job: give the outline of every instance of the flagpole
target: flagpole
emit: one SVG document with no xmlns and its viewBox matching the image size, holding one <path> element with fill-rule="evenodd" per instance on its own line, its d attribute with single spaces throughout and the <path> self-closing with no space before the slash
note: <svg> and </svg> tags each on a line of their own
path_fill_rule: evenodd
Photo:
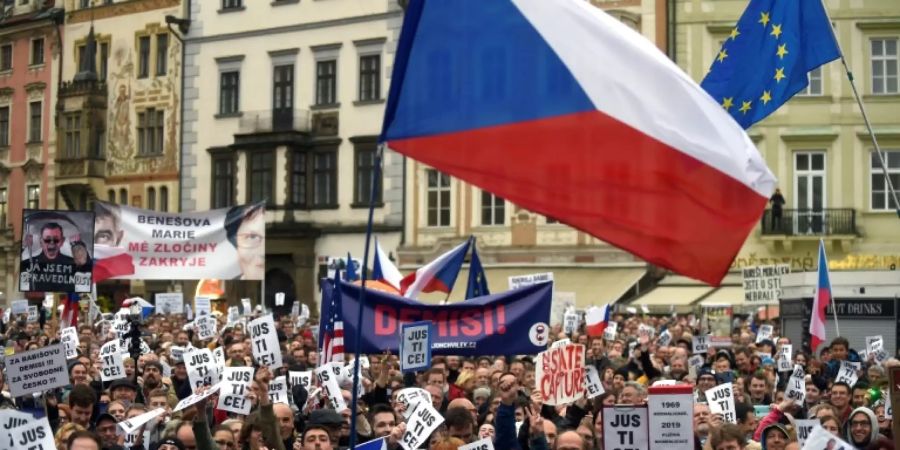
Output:
<svg viewBox="0 0 900 450">
<path fill-rule="evenodd" d="M 898 218 L 900 218 L 900 200 L 894 186 L 891 181 L 885 158 L 872 127 L 865 108 L 857 89 L 854 77 L 847 63 L 834 29 L 828 10 L 823 0 L 822 6 L 829 23 L 829 27 L 835 40 L 835 44 L 839 51 L 840 59 L 854 96 L 861 113 L 862 118 L 871 139 L 883 173 L 887 190 L 893 198 Z M 887 202 L 886 206 L 889 206 L 889 202 Z"/>
<path fill-rule="evenodd" d="M 379 186 L 378 182 L 384 151 L 384 143 L 378 145 L 375 156 L 373 171 L 372 187 L 370 196 L 363 261 L 362 265 L 361 286 L 359 297 L 354 340 L 354 362 L 351 409 L 351 417 L 349 446 L 350 450 L 356 447 L 356 441 L 357 407 L 359 395 L 360 359 L 361 333 L 363 321 L 364 304 L 366 292 L 366 283 L 368 275 L 367 266 L 373 227 L 376 193 Z M 336 290 L 341 287 L 335 286 Z"/>
</svg>

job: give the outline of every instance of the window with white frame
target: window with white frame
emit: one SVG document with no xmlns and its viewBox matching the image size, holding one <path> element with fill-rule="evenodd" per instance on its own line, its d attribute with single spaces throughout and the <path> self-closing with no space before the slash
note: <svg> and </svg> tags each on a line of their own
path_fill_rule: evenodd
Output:
<svg viewBox="0 0 900 450">
<path fill-rule="evenodd" d="M 437 227 L 450 226 L 451 206 L 451 189 L 450 176 L 433 169 L 426 170 L 427 188 L 427 193 L 426 197 L 427 205 L 427 226 L 432 227 Z"/>
<path fill-rule="evenodd" d="M 482 191 L 481 202 L 481 225 L 489 226 L 504 225 L 505 223 L 505 200 L 502 198 L 487 191 Z"/>
<path fill-rule="evenodd" d="M 885 173 L 878 154 L 874 151 L 870 152 L 871 206 L 872 210 L 887 211 L 892 211 L 897 209 L 897 205 L 894 200 L 886 182 Z M 883 150 L 884 161 L 891 184 L 895 190 L 900 189 L 900 149 L 896 150 Z"/>
<path fill-rule="evenodd" d="M 26 209 L 40 209 L 40 186 L 35 184 L 27 185 L 26 192 Z"/>
<path fill-rule="evenodd" d="M 873 94 L 895 94 L 900 93 L 898 89 L 898 69 L 900 65 L 898 58 L 898 38 L 895 37 L 891 38 L 875 38 L 871 39 L 871 67 L 872 77 L 871 81 Z"/>
<path fill-rule="evenodd" d="M 808 83 L 804 90 L 802 90 L 796 95 L 807 96 L 819 96 L 823 95 L 824 84 L 823 77 L 823 67 L 821 66 L 814 69 L 807 74 L 808 79 Z"/>
<path fill-rule="evenodd" d="M 36 38 L 31 40 L 31 52 L 30 65 L 39 65 L 44 64 L 44 38 Z"/>
<path fill-rule="evenodd" d="M 29 102 L 29 142 L 40 142 L 42 139 L 42 102 L 40 101 Z"/>
</svg>

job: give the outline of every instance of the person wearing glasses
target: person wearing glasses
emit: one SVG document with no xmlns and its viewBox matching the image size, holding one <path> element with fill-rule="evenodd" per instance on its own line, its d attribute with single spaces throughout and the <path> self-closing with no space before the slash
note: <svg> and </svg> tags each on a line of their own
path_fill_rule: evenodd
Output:
<svg viewBox="0 0 900 450">
<path fill-rule="evenodd" d="M 845 424 L 845 437 L 847 441 L 857 449 L 894 449 L 895 447 L 891 440 L 879 433 L 879 425 L 875 413 L 870 409 L 866 407 L 859 407 L 852 411 L 849 419 Z"/>
<path fill-rule="evenodd" d="M 33 238 L 31 233 L 27 233 L 23 238 L 23 248 L 27 253 L 28 257 L 22 260 L 20 264 L 23 286 L 30 286 L 32 290 L 59 291 L 69 291 L 72 283 L 67 282 L 74 264 L 73 257 L 63 254 L 61 250 L 66 240 L 62 226 L 56 222 L 46 222 L 40 229 L 40 242 L 41 252 L 37 255 L 31 255 L 32 242 Z"/>
<path fill-rule="evenodd" d="M 241 274 L 236 278 L 242 280 L 264 280 L 265 264 L 265 209 L 262 203 L 231 208 L 226 215 L 225 224 L 226 234 L 228 239 L 237 251 Z"/>
</svg>

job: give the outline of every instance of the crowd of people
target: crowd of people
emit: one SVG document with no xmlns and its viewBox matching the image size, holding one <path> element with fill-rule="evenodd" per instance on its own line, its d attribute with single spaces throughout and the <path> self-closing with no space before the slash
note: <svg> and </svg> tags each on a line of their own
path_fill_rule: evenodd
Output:
<svg viewBox="0 0 900 450">
<path fill-rule="evenodd" d="M 615 338 L 563 332 L 560 326 L 554 326 L 553 340 L 568 339 L 586 347 L 586 364 L 596 366 L 605 392 L 591 399 L 583 398 L 567 405 L 547 406 L 536 388 L 535 355 L 434 356 L 428 371 L 401 373 L 396 354 L 367 355 L 355 422 L 350 409 L 330 410 L 319 389 L 291 386 L 288 403 L 271 403 L 268 386 L 274 377 L 293 371 L 306 371 L 321 365 L 317 337 L 308 324 L 298 325 L 294 316 L 275 319 L 284 367 L 276 370 L 254 365 L 250 336 L 241 323 L 226 324 L 225 316 L 216 314 L 221 330 L 216 338 L 202 341 L 187 327 L 183 315 L 152 315 L 143 322 L 142 330 L 150 351 L 135 360 L 125 359 L 125 378 L 101 382 L 99 349 L 114 333 L 100 334 L 103 327 L 87 325 L 84 316 L 78 328 L 79 354 L 68 362 L 69 386 L 34 396 L 11 398 L 5 379 L 0 378 L 0 408 L 43 409 L 48 417 L 59 450 L 155 450 L 302 450 L 347 448 L 353 433 L 357 444 L 385 436 L 388 448 L 398 448 L 406 427 L 403 403 L 397 395 L 409 386 L 424 389 L 444 420 L 421 448 L 449 450 L 487 437 L 498 450 L 526 449 L 595 450 L 604 448 L 603 430 L 602 407 L 612 405 L 646 404 L 648 386 L 665 379 L 694 387 L 693 424 L 695 448 L 715 450 L 757 449 L 776 450 L 799 449 L 797 419 L 817 419 L 824 429 L 858 449 L 895 449 L 886 393 L 887 367 L 900 365 L 894 356 L 880 364 L 870 355 L 863 359 L 844 337 L 837 337 L 815 354 L 794 351 L 793 362 L 805 368 L 805 398 L 801 405 L 784 397 L 789 373 L 779 372 L 775 357 L 788 338 L 758 340 L 752 321 L 735 320 L 730 346 L 710 349 L 692 364 L 692 337 L 699 333 L 691 317 L 618 314 L 611 319 L 618 324 Z M 245 416 L 217 409 L 217 394 L 174 413 L 176 403 L 194 393 L 184 361 L 171 348 L 223 348 L 227 367 L 257 367 L 247 397 L 253 405 L 250 414 Z M 58 328 L 54 319 L 43 325 L 14 320 L 5 325 L 5 338 L 17 353 L 58 342 Z M 711 414 L 704 392 L 728 381 L 734 384 L 736 423 L 726 423 L 720 414 Z M 118 423 L 160 407 L 166 411 L 131 435 L 124 433 Z M 855 385 L 835 381 L 844 360 L 861 363 Z M 667 329 L 667 346 L 638 329 L 652 326 L 657 337 Z M 351 405 L 350 382 L 341 386 L 346 405 Z"/>
</svg>

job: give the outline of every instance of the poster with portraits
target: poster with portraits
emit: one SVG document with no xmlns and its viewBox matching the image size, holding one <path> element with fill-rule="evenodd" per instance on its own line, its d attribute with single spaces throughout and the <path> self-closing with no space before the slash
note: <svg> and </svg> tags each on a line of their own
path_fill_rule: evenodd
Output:
<svg viewBox="0 0 900 450">
<path fill-rule="evenodd" d="M 94 277 L 100 280 L 111 278 L 126 279 L 226 279 L 263 280 L 265 268 L 265 206 L 261 203 L 200 212 L 172 213 L 147 210 L 96 201 L 94 231 L 95 251 L 97 255 Z"/>
<path fill-rule="evenodd" d="M 23 226 L 19 276 L 19 290 L 23 292 L 90 292 L 92 283 L 92 269 L 94 257 L 93 240 L 94 213 L 84 211 L 65 211 L 24 209 L 23 214 Z"/>
</svg>

